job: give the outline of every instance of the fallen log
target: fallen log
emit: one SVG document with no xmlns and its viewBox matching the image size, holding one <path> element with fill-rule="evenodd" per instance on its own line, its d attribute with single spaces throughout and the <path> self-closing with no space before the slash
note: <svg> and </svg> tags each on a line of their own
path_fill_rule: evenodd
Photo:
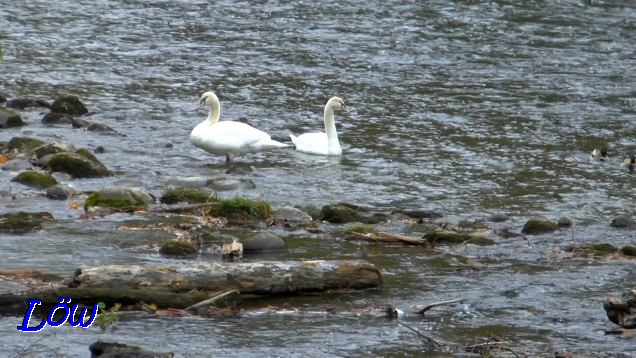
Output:
<svg viewBox="0 0 636 358">
<path fill-rule="evenodd" d="M 201 263 L 151 266 L 147 265 L 112 265 L 92 267 L 83 267 L 77 270 L 71 279 L 70 287 L 81 288 L 126 289 L 159 290 L 173 292 L 187 292 L 192 290 L 205 291 L 223 291 L 235 289 L 242 294 L 297 294 L 305 292 L 312 292 L 351 289 L 355 290 L 381 287 L 382 280 L 379 270 L 373 265 L 365 261 L 285 261 L 223 264 L 219 263 Z"/>
</svg>

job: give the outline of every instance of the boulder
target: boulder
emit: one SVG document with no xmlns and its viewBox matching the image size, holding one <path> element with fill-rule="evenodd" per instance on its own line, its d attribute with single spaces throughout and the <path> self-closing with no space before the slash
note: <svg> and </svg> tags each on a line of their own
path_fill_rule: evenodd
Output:
<svg viewBox="0 0 636 358">
<path fill-rule="evenodd" d="M 47 198 L 55 200 L 65 200 L 69 198 L 69 195 L 70 189 L 66 187 L 59 185 L 53 185 L 55 186 L 50 186 L 46 188 L 45 195 Z"/>
<path fill-rule="evenodd" d="M 290 206 L 286 206 L 282 207 L 273 208 L 272 214 L 272 218 L 276 221 L 288 222 L 293 223 L 301 224 L 305 224 L 309 223 L 313 221 L 312 217 L 307 213 L 301 210 Z"/>
<path fill-rule="evenodd" d="M 493 222 L 504 222 L 508 220 L 509 218 L 507 214 L 503 213 L 495 213 L 491 215 L 490 215 L 488 219 L 488 221 Z"/>
<path fill-rule="evenodd" d="M 285 241 L 280 237 L 270 232 L 265 231 L 263 232 L 258 232 L 242 242 L 243 246 L 243 252 L 246 254 L 251 254 L 278 253 L 287 251 L 287 246 Z"/>
<path fill-rule="evenodd" d="M 327 221 L 331 223 L 341 223 L 360 222 L 364 222 L 366 221 L 362 215 L 361 215 L 355 210 L 349 206 L 344 204 L 334 204 L 322 206 L 321 214 L 321 219 Z"/>
<path fill-rule="evenodd" d="M 552 232 L 558 229 L 557 223 L 553 221 L 546 218 L 538 217 L 529 219 L 525 224 L 521 232 L 525 234 L 534 235 L 548 233 Z"/>
<path fill-rule="evenodd" d="M 617 228 L 632 229 L 636 229 L 636 222 L 633 218 L 626 216 L 616 216 L 612 221 L 610 225 L 613 227 Z"/>
<path fill-rule="evenodd" d="M 55 100 L 51 106 L 51 112 L 55 112 L 75 116 L 80 116 L 84 114 L 88 113 L 88 111 L 84 104 L 80 101 L 78 97 L 73 95 L 62 95 L 55 99 Z"/>
<path fill-rule="evenodd" d="M 39 189 L 44 189 L 52 186 L 58 184 L 55 178 L 53 178 L 50 174 L 31 170 L 27 170 L 20 173 L 14 178 L 13 177 L 12 181 L 31 187 Z"/>
<path fill-rule="evenodd" d="M 19 127 L 25 125 L 20 115 L 15 112 L 5 108 L 0 108 L 0 128 Z"/>
<path fill-rule="evenodd" d="M 572 220 L 566 217 L 560 217 L 557 222 L 557 226 L 561 228 L 568 228 L 573 226 L 573 224 Z"/>
<path fill-rule="evenodd" d="M 0 233 L 6 233 L 21 234 L 36 231 L 42 228 L 42 223 L 46 221 L 53 221 L 53 216 L 47 212 L 18 212 L 14 213 L 0 214 Z"/>
<path fill-rule="evenodd" d="M 90 159 L 85 153 L 61 152 L 60 153 L 50 154 L 45 156 L 40 159 L 40 164 L 46 166 L 54 171 L 58 171 L 67 173 L 76 178 L 104 177 L 112 174 L 108 169 L 91 154 L 94 159 Z"/>
<path fill-rule="evenodd" d="M 626 329 L 632 329 L 636 328 L 636 290 L 631 290 L 624 295 L 623 300 L 612 298 L 608 298 L 604 304 L 604 308 L 607 316 L 610 321 Z"/>
<path fill-rule="evenodd" d="M 14 137 L 9 140 L 8 147 L 9 151 L 17 151 L 23 153 L 28 153 L 41 146 L 47 143 L 40 140 L 32 138 L 26 137 Z"/>
<path fill-rule="evenodd" d="M 131 188 L 111 188 L 92 193 L 86 198 L 84 208 L 87 213 L 92 208 L 107 208 L 115 212 L 127 212 L 137 210 L 146 210 L 148 205 L 154 203 L 155 199 L 149 194 L 137 189 Z"/>
<path fill-rule="evenodd" d="M 43 116 L 43 117 L 40 123 L 49 125 L 56 124 L 68 124 L 72 123 L 73 117 L 69 115 L 64 113 L 54 112 L 49 112 Z"/>
</svg>

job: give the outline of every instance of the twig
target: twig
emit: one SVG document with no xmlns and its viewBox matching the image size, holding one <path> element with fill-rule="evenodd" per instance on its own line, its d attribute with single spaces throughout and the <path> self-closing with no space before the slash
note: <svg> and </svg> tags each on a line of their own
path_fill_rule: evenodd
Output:
<svg viewBox="0 0 636 358">
<path fill-rule="evenodd" d="M 230 290 L 203 301 L 192 305 L 186 308 L 185 307 L 185 311 L 189 311 L 214 304 L 217 301 L 230 295 L 231 294 L 239 294 L 239 291 L 235 290 Z"/>
<path fill-rule="evenodd" d="M 424 335 L 422 333 L 415 329 L 401 322 L 396 320 L 397 323 L 402 326 L 414 332 L 419 336 L 423 338 L 427 341 L 432 345 L 438 348 L 442 346 L 442 345 L 431 338 Z"/>
<path fill-rule="evenodd" d="M 434 303 L 431 304 L 420 309 L 415 312 L 419 314 L 423 314 L 427 311 L 437 306 L 438 306 L 455 303 L 463 301 L 463 299 L 451 299 L 453 300 L 442 301 Z"/>
</svg>

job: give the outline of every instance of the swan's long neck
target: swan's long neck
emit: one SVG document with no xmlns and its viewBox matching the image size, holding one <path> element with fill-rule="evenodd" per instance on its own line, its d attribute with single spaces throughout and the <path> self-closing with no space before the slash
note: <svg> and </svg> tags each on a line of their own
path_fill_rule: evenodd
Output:
<svg viewBox="0 0 636 358">
<path fill-rule="evenodd" d="M 208 124 L 211 125 L 215 124 L 219 122 L 220 114 L 220 104 L 218 101 L 215 103 L 211 103 L 210 106 L 210 111 L 207 120 Z"/>
<path fill-rule="evenodd" d="M 331 105 L 327 104 L 324 109 L 324 120 L 325 130 L 327 134 L 329 150 L 339 150 L 340 146 L 337 134 L 334 118 L 334 111 Z"/>
</svg>

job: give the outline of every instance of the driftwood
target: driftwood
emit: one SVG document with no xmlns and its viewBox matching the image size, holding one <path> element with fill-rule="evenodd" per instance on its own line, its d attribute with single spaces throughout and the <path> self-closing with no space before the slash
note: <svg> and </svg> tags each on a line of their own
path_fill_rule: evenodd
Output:
<svg viewBox="0 0 636 358">
<path fill-rule="evenodd" d="M 197 303 L 186 308 L 184 309 L 187 311 L 195 310 L 201 308 L 210 306 L 214 304 L 218 301 L 222 299 L 232 295 L 236 296 L 240 293 L 236 290 L 230 290 L 215 296 L 211 298 L 201 302 Z"/>
<path fill-rule="evenodd" d="M 310 292 L 349 289 L 363 289 L 380 287 L 382 282 L 380 273 L 375 266 L 365 261 L 319 261 L 288 261 L 222 264 L 218 263 L 200 263 L 152 266 L 146 265 L 112 265 L 92 267 L 83 267 L 77 270 L 71 280 L 70 287 L 82 288 L 157 290 L 179 293 L 195 290 L 202 291 L 222 291 L 235 289 L 244 294 L 295 294 Z"/>
<path fill-rule="evenodd" d="M 165 204 L 154 206 L 149 208 L 148 212 L 153 213 L 181 213 L 190 212 L 197 209 L 209 208 L 213 207 L 218 206 L 218 202 L 214 201 L 212 202 L 192 204 L 184 204 L 180 203 L 176 204 Z"/>
<path fill-rule="evenodd" d="M 351 240 L 362 240 L 375 242 L 396 243 L 401 243 L 407 245 L 420 245 L 427 244 L 427 241 L 420 238 L 400 235 L 383 232 L 371 233 L 367 233 L 352 232 L 345 238 Z"/>
</svg>

